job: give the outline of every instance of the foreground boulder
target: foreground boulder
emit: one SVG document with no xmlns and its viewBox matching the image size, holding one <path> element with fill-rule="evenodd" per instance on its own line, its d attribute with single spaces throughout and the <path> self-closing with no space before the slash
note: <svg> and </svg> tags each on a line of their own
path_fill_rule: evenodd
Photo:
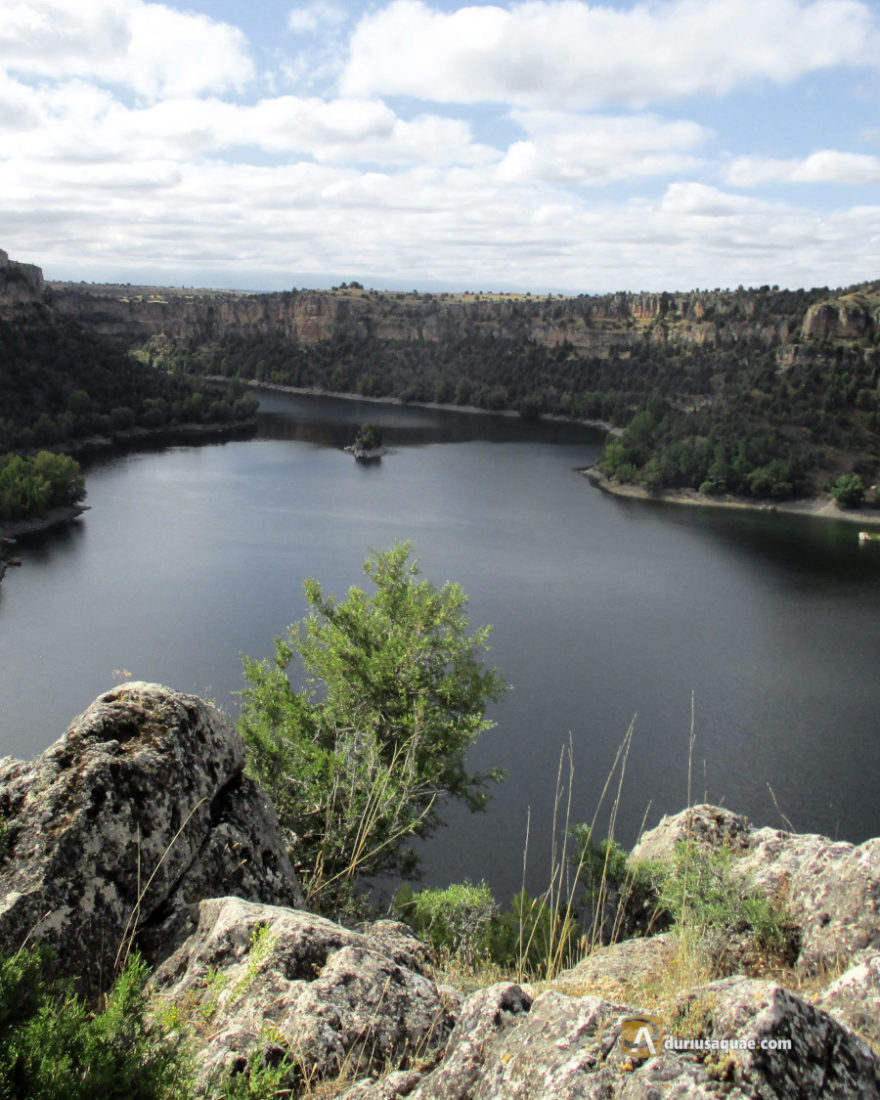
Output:
<svg viewBox="0 0 880 1100">
<path fill-rule="evenodd" d="M 176 1006 L 179 1019 L 195 1031 L 199 1068 L 197 1095 L 206 1095 L 225 1073 L 248 1073 L 255 1060 L 260 1065 L 295 1064 L 298 1082 L 307 1089 L 324 1078 L 358 1077 L 422 1059 L 431 1059 L 444 1049 L 453 1021 L 437 987 L 423 972 L 426 950 L 406 927 L 387 920 L 367 927 L 363 933 L 347 930 L 329 920 L 307 912 L 245 902 L 236 898 L 217 898 L 201 903 L 196 931 L 156 970 L 152 981 L 161 1005 Z"/>
<path fill-rule="evenodd" d="M 733 977 L 684 994 L 670 1028 L 657 1027 L 654 1055 L 634 1058 L 623 1042 L 625 1021 L 638 1014 L 634 1008 L 595 996 L 572 997 L 551 989 L 531 1001 L 518 986 L 498 985 L 474 994 L 466 1001 L 442 1061 L 431 1072 L 403 1074 L 384 1081 L 358 1084 L 342 1095 L 348 1100 L 586 1100 L 652 1100 L 667 1096 L 682 1100 L 747 1100 L 842 1100 L 880 1096 L 880 1062 L 863 1042 L 822 1011 L 774 983 Z"/>
<path fill-rule="evenodd" d="M 853 1031 L 872 1046 L 875 1051 L 880 1051 L 880 951 L 870 949 L 856 955 L 850 967 L 817 996 L 816 1004 Z"/>
<path fill-rule="evenodd" d="M 630 854 L 630 860 L 670 860 L 678 843 L 688 838 L 700 852 L 725 847 L 732 853 L 731 870 L 784 909 L 796 928 L 799 941 L 798 968 L 803 976 L 839 972 L 859 951 L 880 948 L 880 837 L 858 845 L 833 841 L 822 836 L 798 834 L 768 828 L 752 829 L 747 818 L 720 807 L 701 805 L 663 819 L 657 827 L 645 833 Z"/>
<path fill-rule="evenodd" d="M 57 951 L 60 971 L 77 976 L 93 991 L 111 984 L 116 963 L 134 937 L 151 962 L 165 956 L 185 937 L 197 916 L 196 905 L 203 897 L 231 893 L 258 901 L 297 906 L 303 897 L 288 859 L 273 810 L 262 790 L 243 774 L 244 746 L 230 718 L 202 700 L 153 684 L 131 682 L 99 697 L 56 743 L 28 764 L 9 758 L 0 761 L 0 816 L 5 826 L 5 843 L 0 872 L 0 948 L 13 952 L 26 941 L 45 941 Z"/>
</svg>

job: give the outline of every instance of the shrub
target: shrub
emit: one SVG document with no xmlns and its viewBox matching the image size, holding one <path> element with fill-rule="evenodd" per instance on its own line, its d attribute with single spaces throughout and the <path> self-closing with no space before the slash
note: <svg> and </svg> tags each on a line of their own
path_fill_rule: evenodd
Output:
<svg viewBox="0 0 880 1100">
<path fill-rule="evenodd" d="M 417 565 L 408 561 L 412 546 L 406 542 L 369 558 L 363 567 L 377 589 L 372 596 L 353 586 L 344 602 L 325 597 L 317 580 L 309 579 L 304 587 L 311 610 L 304 621 L 291 627 L 286 639 L 276 638 L 274 662 L 244 659 L 244 676 L 251 686 L 245 690 L 240 725 L 249 753 L 249 769 L 272 797 L 281 822 L 293 835 L 292 855 L 312 901 L 331 911 L 351 895 L 356 877 L 392 872 L 411 877 L 419 862 L 407 842 L 430 834 L 440 825 L 439 802 L 448 796 L 462 801 L 473 811 L 484 807 L 488 783 L 501 775 L 468 773 L 466 753 L 482 731 L 493 725 L 484 715 L 487 703 L 500 697 L 504 684 L 497 670 L 483 668 L 489 627 L 468 635 L 464 606 L 468 600 L 458 585 L 447 582 L 440 591 L 419 576 Z M 286 674 L 295 657 L 306 674 L 304 687 L 295 692 Z"/>
<path fill-rule="evenodd" d="M 137 956 L 132 956 L 99 1011 L 92 1011 L 72 990 L 71 983 L 54 978 L 51 959 L 44 951 L 34 947 L 0 959 L 0 1097 L 8 1100 L 154 1100 L 188 1097 L 192 1063 L 180 1039 L 165 1034 L 147 1019 L 146 966 Z"/>
<path fill-rule="evenodd" d="M 861 476 L 855 473 L 840 475 L 830 487 L 830 492 L 838 507 L 844 509 L 859 507 L 865 502 L 865 488 Z"/>
<path fill-rule="evenodd" d="M 741 954 L 768 959 L 786 960 L 794 948 L 792 929 L 783 912 L 773 906 L 766 895 L 733 870 L 731 853 L 726 847 L 708 852 L 686 839 L 678 844 L 671 865 L 664 869 L 659 880 L 659 903 L 673 921 L 673 930 L 689 938 L 716 976 L 724 975 Z"/>
<path fill-rule="evenodd" d="M 415 892 L 407 884 L 396 893 L 393 906 L 401 919 L 438 954 L 458 955 L 466 966 L 473 966 L 478 957 L 490 955 L 492 928 L 499 912 L 489 886 L 483 881 L 476 887 L 467 881 L 463 884 L 454 884 L 444 889 L 426 889 Z"/>
</svg>

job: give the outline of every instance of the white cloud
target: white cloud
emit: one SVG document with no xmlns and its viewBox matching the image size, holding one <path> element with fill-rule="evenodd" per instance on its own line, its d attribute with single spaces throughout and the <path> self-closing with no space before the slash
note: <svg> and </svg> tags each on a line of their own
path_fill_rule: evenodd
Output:
<svg viewBox="0 0 880 1100">
<path fill-rule="evenodd" d="M 475 142 L 469 125 L 463 120 L 423 115 L 404 121 L 379 100 L 324 100 L 314 97 L 283 96 L 263 99 L 252 105 L 227 102 L 214 97 L 169 99 L 147 106 L 126 107 L 107 90 L 78 80 L 32 88 L 0 76 L 0 105 L 9 108 L 0 114 L 0 134 L 5 130 L 15 137 L 0 147 L 0 160 L 27 157 L 47 163 L 103 162 L 111 174 L 119 163 L 185 162 L 220 153 L 250 156 L 253 150 L 289 158 L 310 157 L 322 163 L 407 165 L 418 164 L 480 164 L 498 160 L 499 153 Z"/>
<path fill-rule="evenodd" d="M 499 177 L 510 182 L 537 182 L 598 185 L 653 176 L 692 172 L 699 164 L 689 153 L 703 143 L 709 135 L 704 128 L 690 121 L 669 121 L 647 114 L 628 116 L 571 115 L 559 112 L 514 110 L 510 116 L 528 133 L 528 139 L 511 145 L 499 167 Z"/>
<path fill-rule="evenodd" d="M 719 161 L 718 147 L 758 148 L 768 133 L 737 135 L 723 109 L 716 114 L 722 131 L 633 106 L 649 101 L 701 93 L 700 117 L 711 118 L 714 94 L 761 80 L 784 82 L 831 65 L 876 64 L 877 20 L 870 5 L 856 0 L 674 0 L 601 7 L 570 0 L 542 0 L 441 11 L 416 0 L 398 0 L 363 17 L 347 50 L 347 14 L 330 0 L 277 9 L 275 30 L 290 29 L 301 55 L 283 58 L 276 34 L 257 54 L 279 69 L 289 61 L 293 94 L 268 96 L 268 73 L 255 74 L 241 30 L 148 0 L 0 0 L 0 206 L 4 214 L 4 249 L 52 267 L 71 260 L 119 271 L 150 265 L 174 283 L 179 269 L 239 286 L 245 268 L 283 286 L 289 272 L 371 273 L 401 282 L 591 290 L 761 283 L 835 285 L 875 276 L 880 246 L 880 206 L 851 211 L 829 190 L 835 212 L 765 198 L 738 191 L 769 183 L 880 183 L 880 158 L 830 149 L 787 159 L 750 156 Z M 390 99 L 395 93 L 462 104 L 482 99 L 501 106 L 471 113 L 466 106 L 436 110 Z M 260 100 L 232 95 L 250 79 L 264 79 Z M 848 101 L 840 97 L 824 113 L 842 118 Z M 341 88 L 327 79 L 349 58 Z M 789 100 L 792 110 L 810 110 L 803 96 Z M 824 112 L 817 112 L 809 132 L 818 132 Z M 836 122 L 832 144 L 845 132 Z"/>
<path fill-rule="evenodd" d="M 134 0 L 7 0 L 0 9 L 0 65 L 19 75 L 55 80 L 81 76 L 103 83 L 131 87 L 139 96 L 152 97 L 241 89 L 254 75 L 244 34 L 238 29 L 199 14 L 177 11 L 165 5 Z"/>
<path fill-rule="evenodd" d="M 288 15 L 287 26 L 290 31 L 297 34 L 310 34 L 328 28 L 337 27 L 346 21 L 348 17 L 344 9 L 338 5 L 320 0 L 316 2 L 293 8 Z"/>
<path fill-rule="evenodd" d="M 86 260 L 130 270 L 148 264 L 174 282 L 176 270 L 203 271 L 202 283 L 213 284 L 224 271 L 227 285 L 242 285 L 242 271 L 259 269 L 278 285 L 291 285 L 297 272 L 322 271 L 334 274 L 376 274 L 417 286 L 436 279 L 454 286 L 516 286 L 578 290 L 667 289 L 736 284 L 840 285 L 873 275 L 880 250 L 880 206 L 823 214 L 784 202 L 769 202 L 689 181 L 668 186 L 660 197 L 591 203 L 574 191 L 538 182 L 513 186 L 499 182 L 494 165 L 414 167 L 367 172 L 342 163 L 238 164 L 223 159 L 158 160 L 108 166 L 84 161 L 46 172 L 34 158 L 10 158 L 3 167 L 4 246 L 14 255 L 38 255 L 51 278 L 56 260 L 79 248 L 82 277 L 90 276 Z"/>
<path fill-rule="evenodd" d="M 726 193 L 712 186 L 694 182 L 677 182 L 668 187 L 661 201 L 660 209 L 666 214 L 685 216 L 692 219 L 703 218 L 721 219 L 735 217 L 763 215 L 779 207 L 768 202 L 742 195 Z"/>
<path fill-rule="evenodd" d="M 875 64 L 880 36 L 875 12 L 860 0 L 670 0 L 623 9 L 589 5 L 578 0 L 527 0 L 507 8 L 492 6 L 468 7 L 441 13 L 420 0 L 394 0 L 385 8 L 364 16 L 354 32 L 341 85 L 344 95 L 408 95 L 441 102 L 501 102 L 538 107 L 589 108 L 608 103 L 643 104 L 697 94 L 720 94 L 755 79 L 782 84 L 829 66 Z"/>
<path fill-rule="evenodd" d="M 730 185 L 742 187 L 753 187 L 765 184 L 822 183 L 837 184 L 880 185 L 880 157 L 829 150 L 820 150 L 804 158 L 778 159 L 754 156 L 736 158 L 725 170 L 725 179 Z"/>
</svg>

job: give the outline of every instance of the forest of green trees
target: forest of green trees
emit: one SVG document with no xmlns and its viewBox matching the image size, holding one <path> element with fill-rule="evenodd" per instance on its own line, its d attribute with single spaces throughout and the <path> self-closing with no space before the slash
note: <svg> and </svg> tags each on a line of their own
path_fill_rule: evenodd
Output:
<svg viewBox="0 0 880 1100">
<path fill-rule="evenodd" d="M 87 333 L 74 323 L 40 315 L 0 321 L 0 523 L 40 516 L 56 506 L 79 503 L 86 493 L 78 462 L 63 452 L 80 451 L 91 437 L 120 438 L 133 429 L 162 430 L 185 424 L 227 425 L 253 420 L 258 402 L 242 381 L 230 380 L 218 389 L 195 377 L 153 369 L 125 347 Z"/>
<path fill-rule="evenodd" d="M 0 362 L 3 372 L 3 384 L 0 388 L 0 453 L 52 447 L 75 450 L 87 436 L 112 437 L 132 428 L 158 429 L 184 423 L 229 423 L 253 418 L 257 403 L 244 384 L 233 380 L 218 391 L 206 385 L 203 380 L 150 368 L 124 347 L 86 332 L 73 322 L 32 318 L 0 322 Z"/>
</svg>

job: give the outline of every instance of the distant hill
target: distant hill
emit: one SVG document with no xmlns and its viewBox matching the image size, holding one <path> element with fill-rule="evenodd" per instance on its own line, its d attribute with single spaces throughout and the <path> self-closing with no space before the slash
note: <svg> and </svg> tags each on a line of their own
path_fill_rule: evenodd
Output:
<svg viewBox="0 0 880 1100">
<path fill-rule="evenodd" d="M 154 369 L 127 343 L 108 340 L 74 315 L 54 308 L 52 289 L 44 282 L 39 267 L 13 262 L 0 250 L 0 454 L 15 451 L 27 454 L 40 449 L 75 452 L 114 439 L 128 439 L 183 426 L 227 425 L 253 419 L 256 403 L 241 381 L 231 380 L 219 389 L 197 378 Z"/>
<path fill-rule="evenodd" d="M 870 484 L 880 469 L 878 422 L 878 342 L 880 338 L 880 281 L 833 291 L 826 287 L 792 291 L 769 287 L 559 297 L 485 293 L 431 294 L 372 291 L 353 283 L 328 291 L 297 290 L 270 294 L 166 288 L 47 283 L 39 300 L 55 324 L 69 323 L 85 338 L 102 338 L 155 369 L 397 399 L 517 410 L 527 418 L 549 414 L 604 421 L 627 431 L 605 458 L 609 472 L 655 489 L 689 487 L 772 500 L 823 490 L 840 473 L 857 473 Z"/>
</svg>

